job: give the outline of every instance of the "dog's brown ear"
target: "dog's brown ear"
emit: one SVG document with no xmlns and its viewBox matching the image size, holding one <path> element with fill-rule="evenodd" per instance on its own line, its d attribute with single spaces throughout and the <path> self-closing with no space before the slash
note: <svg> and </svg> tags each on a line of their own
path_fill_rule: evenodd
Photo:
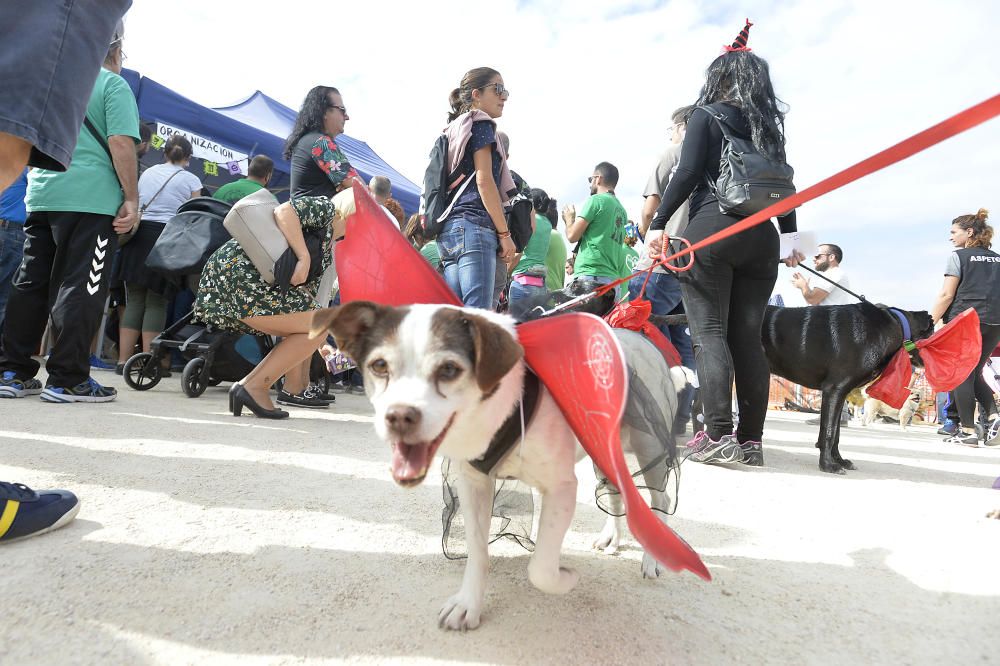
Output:
<svg viewBox="0 0 1000 666">
<path fill-rule="evenodd" d="M 339 307 L 322 309 L 315 312 L 313 316 L 310 337 L 316 337 L 328 331 L 333 335 L 339 348 L 357 363 L 362 363 L 368 347 L 366 343 L 367 335 L 379 318 L 391 309 L 369 301 L 353 301 Z"/>
<path fill-rule="evenodd" d="M 483 317 L 465 312 L 464 316 L 468 322 L 475 352 L 475 374 L 479 388 L 485 393 L 491 392 L 505 375 L 523 358 L 524 349 L 509 331 Z"/>
</svg>

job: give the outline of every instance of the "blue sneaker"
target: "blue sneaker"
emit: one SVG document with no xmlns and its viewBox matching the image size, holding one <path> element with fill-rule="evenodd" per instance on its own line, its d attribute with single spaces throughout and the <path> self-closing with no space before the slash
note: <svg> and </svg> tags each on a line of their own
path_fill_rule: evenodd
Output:
<svg viewBox="0 0 1000 666">
<path fill-rule="evenodd" d="M 17 379 L 16 374 L 12 371 L 4 371 L 0 377 L 0 398 L 22 398 L 31 395 L 37 395 L 42 393 L 42 385 L 38 380 L 33 378 L 24 380 Z"/>
<path fill-rule="evenodd" d="M 89 363 L 90 367 L 100 370 L 110 371 L 115 369 L 115 365 L 107 363 L 94 354 L 90 355 Z"/>
<path fill-rule="evenodd" d="M 40 396 L 43 401 L 55 403 L 89 402 L 93 403 L 102 402 L 109 402 L 115 400 L 117 396 L 116 389 L 103 386 L 91 378 L 89 378 L 84 382 L 72 388 L 59 387 L 47 385 Z"/>
<path fill-rule="evenodd" d="M 948 420 L 937 430 L 937 434 L 949 437 L 958 434 L 960 429 L 958 423 Z"/>
<path fill-rule="evenodd" d="M 80 502 L 73 493 L 63 490 L 50 490 L 34 491 L 23 484 L 0 482 L 0 543 L 6 543 L 41 534 L 60 528 L 72 521 L 80 507 Z"/>
</svg>

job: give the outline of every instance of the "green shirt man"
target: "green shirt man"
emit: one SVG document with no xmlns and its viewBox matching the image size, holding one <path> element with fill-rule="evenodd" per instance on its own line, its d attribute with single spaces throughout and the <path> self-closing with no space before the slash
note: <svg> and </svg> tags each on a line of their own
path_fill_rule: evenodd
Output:
<svg viewBox="0 0 1000 666">
<path fill-rule="evenodd" d="M 227 202 L 235 202 L 263 188 L 262 184 L 248 178 L 242 178 L 242 179 L 228 183 L 217 189 L 213 196 L 215 198 Z"/>
<path fill-rule="evenodd" d="M 251 159 L 248 169 L 248 177 L 222 185 L 213 195 L 214 198 L 231 203 L 235 202 L 266 187 L 273 173 L 274 165 L 273 161 L 266 155 L 257 155 Z"/>
<path fill-rule="evenodd" d="M 622 249 L 628 216 L 625 209 L 612 191 L 595 193 L 585 203 L 580 213 L 574 228 L 583 220 L 585 225 L 579 238 L 580 246 L 574 268 L 574 276 L 581 276 L 605 278 L 617 278 L 623 275 L 624 254 Z"/>
<path fill-rule="evenodd" d="M 64 172 L 35 169 L 30 172 L 25 202 L 28 211 L 71 212 L 115 216 L 123 202 L 123 193 L 111 158 L 88 128 L 82 126 L 73 156 L 71 168 Z M 102 137 L 117 135 L 131 137 L 139 143 L 139 114 L 134 96 L 127 82 L 116 73 L 102 68 L 96 80 L 85 114 Z"/>
</svg>

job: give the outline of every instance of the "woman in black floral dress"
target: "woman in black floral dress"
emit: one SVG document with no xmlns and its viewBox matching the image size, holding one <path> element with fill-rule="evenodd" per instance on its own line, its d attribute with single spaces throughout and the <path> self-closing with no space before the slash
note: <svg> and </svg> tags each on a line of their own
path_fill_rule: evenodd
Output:
<svg viewBox="0 0 1000 666">
<path fill-rule="evenodd" d="M 324 342 L 324 338 L 309 339 L 312 311 L 322 307 L 316 300 L 319 279 L 307 282 L 311 259 L 302 233 L 303 229 L 323 230 L 323 271 L 332 261 L 332 223 L 336 213 L 333 202 L 324 197 L 303 197 L 281 205 L 275 211 L 276 222 L 298 259 L 291 281 L 293 287 L 284 293 L 264 281 L 259 272 L 235 239 L 228 241 L 211 256 L 202 274 L 195 304 L 196 320 L 234 331 L 255 334 L 262 333 L 283 338 L 272 350 L 230 393 L 230 407 L 237 416 L 245 405 L 258 416 L 269 418 L 286 418 L 288 413 L 274 407 L 269 396 L 269 387 L 287 372 L 284 390 L 294 395 L 301 394 L 309 377 L 290 371 L 300 365 Z"/>
</svg>

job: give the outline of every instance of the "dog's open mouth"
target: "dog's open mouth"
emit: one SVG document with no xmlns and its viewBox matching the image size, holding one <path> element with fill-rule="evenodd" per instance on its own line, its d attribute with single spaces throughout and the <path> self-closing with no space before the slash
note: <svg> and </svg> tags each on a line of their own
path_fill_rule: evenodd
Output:
<svg viewBox="0 0 1000 666">
<path fill-rule="evenodd" d="M 439 435 L 431 441 L 408 444 L 401 441 L 392 442 L 391 471 L 394 481 L 401 486 L 408 487 L 417 485 L 423 481 L 436 452 L 450 428 L 455 417 L 454 413 Z"/>
</svg>

